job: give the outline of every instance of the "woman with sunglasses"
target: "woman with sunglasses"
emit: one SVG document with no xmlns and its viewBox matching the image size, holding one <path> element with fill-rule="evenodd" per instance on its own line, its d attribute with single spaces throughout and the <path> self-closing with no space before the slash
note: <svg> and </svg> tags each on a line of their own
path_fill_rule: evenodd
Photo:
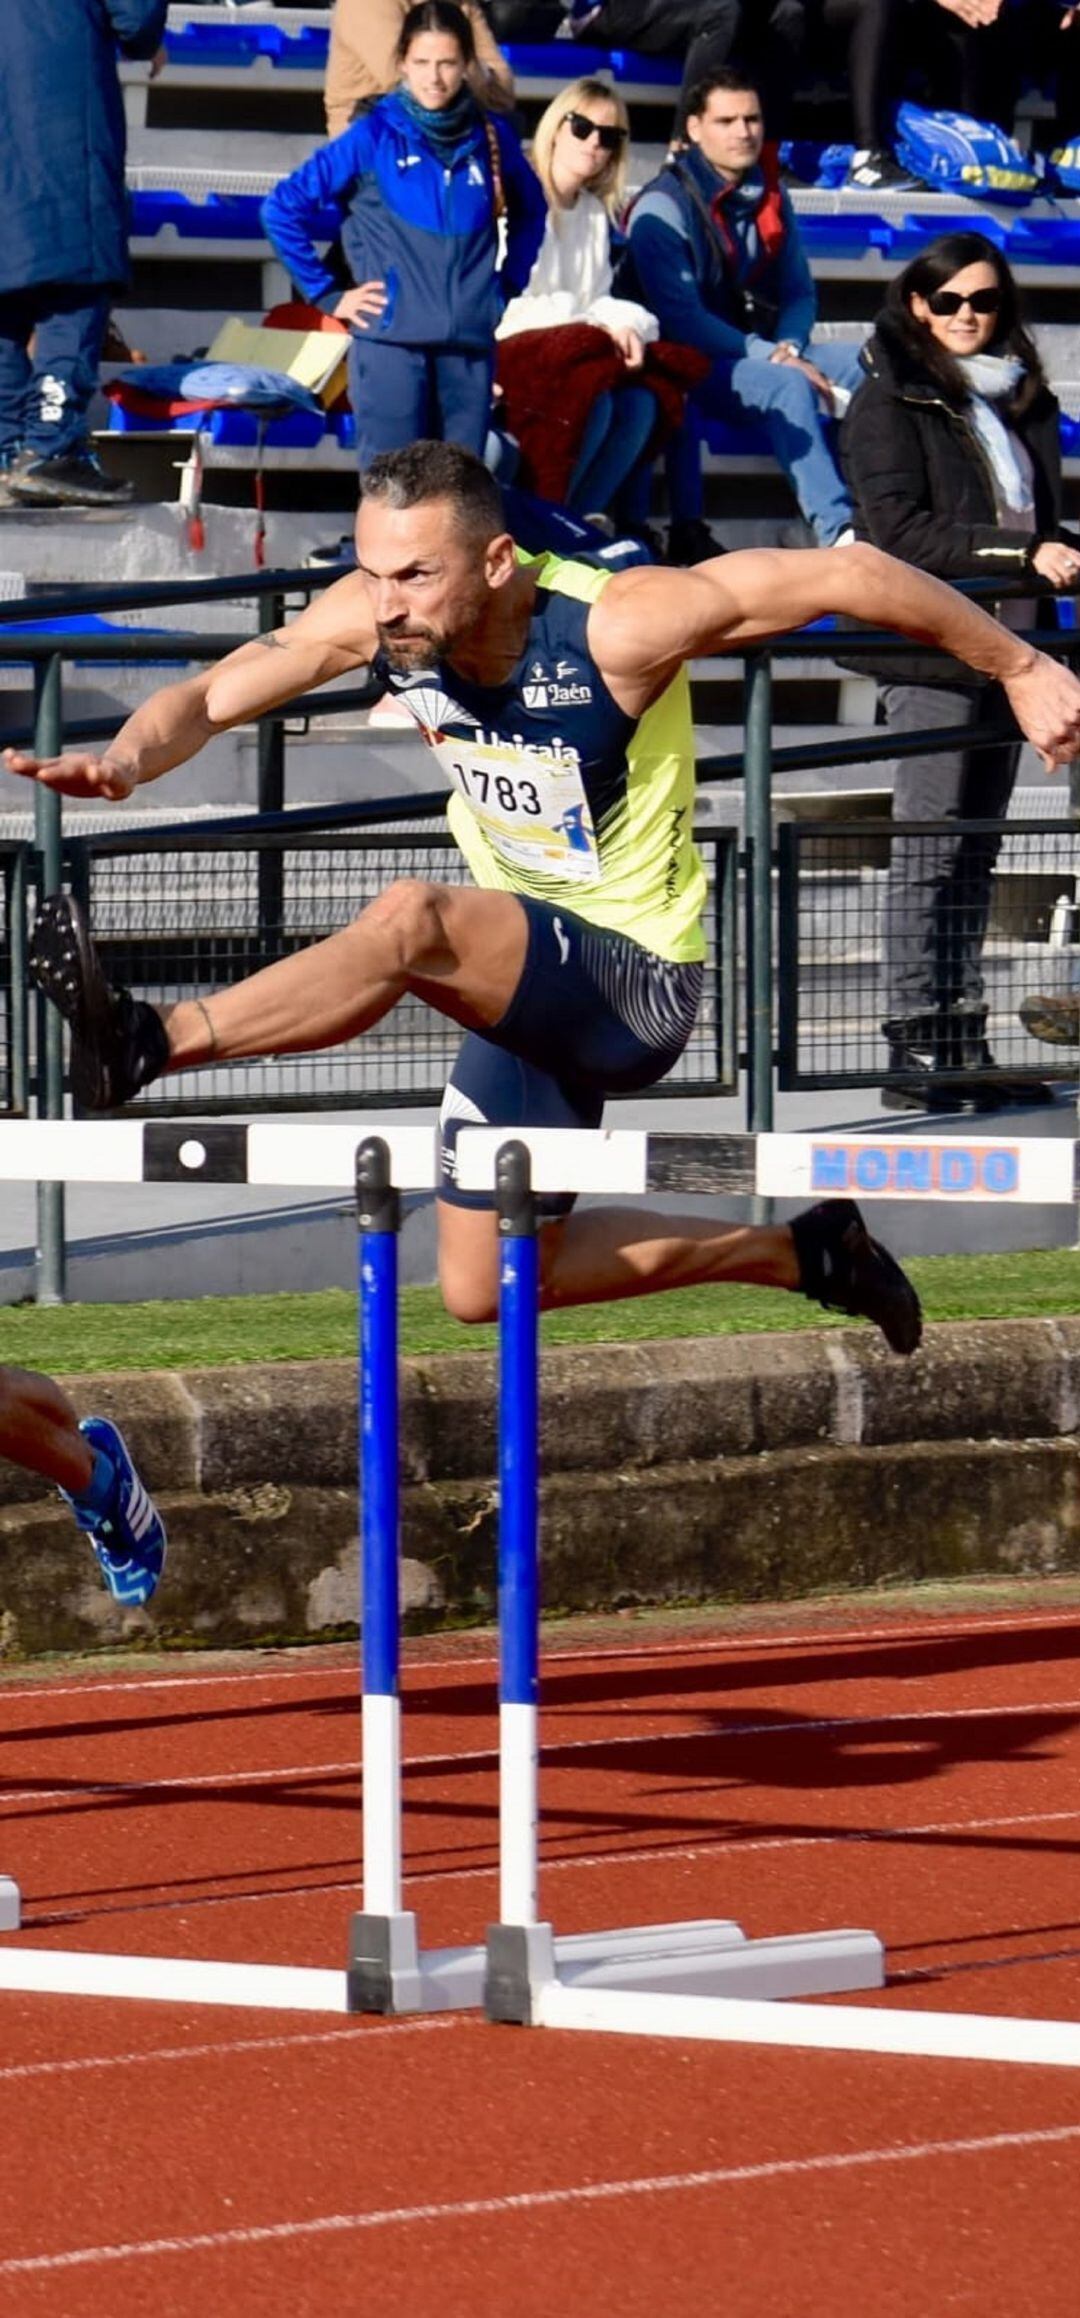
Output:
<svg viewBox="0 0 1080 2318">
<path fill-rule="evenodd" d="M 855 507 L 856 535 L 946 581 L 993 577 L 1013 582 L 1036 576 L 1052 589 L 1071 584 L 1080 572 L 1080 543 L 1062 532 L 1058 406 L 1047 385 L 1036 346 L 1021 321 L 1014 278 L 998 249 L 980 233 L 947 235 L 926 248 L 894 281 L 862 358 L 868 381 L 853 400 L 840 437 L 843 462 Z M 986 1034 L 988 1012 L 981 961 L 999 839 L 946 832 L 893 841 L 883 931 L 886 1108 L 953 1107 L 965 1094 L 981 1108 L 1010 1097 L 1009 1081 L 986 1082 L 993 1060 Z M 1003 818 L 1021 756 L 1019 735 L 988 745 L 980 736 L 1011 721 L 1004 695 L 957 664 L 906 653 L 875 668 L 887 726 L 899 734 L 930 727 L 968 727 L 972 746 L 900 760 L 892 805 L 896 822 Z M 1040 610 L 1032 596 L 999 604 L 998 617 L 1013 629 L 1036 625 Z M 1047 1099 L 1050 1090 L 1023 1078 L 1011 1083 L 1015 1099 Z"/>
<path fill-rule="evenodd" d="M 451 439 L 479 453 L 486 439 L 494 361 L 494 333 L 507 290 L 522 286 L 543 230 L 544 204 L 513 127 L 482 112 L 466 82 L 475 51 L 470 21 L 453 0 L 423 0 L 405 14 L 398 43 L 399 86 L 277 186 L 262 207 L 263 226 L 304 299 L 345 321 L 351 333 L 349 383 L 361 469 L 377 454 L 425 438 Z M 344 291 L 322 255 L 328 215 L 336 221 L 354 285 Z"/>
<path fill-rule="evenodd" d="M 620 95 L 606 83 L 586 76 L 569 85 L 549 104 L 536 127 L 531 157 L 548 205 L 544 236 L 524 293 L 510 302 L 498 328 L 504 421 L 526 450 L 537 433 L 544 435 L 545 474 L 534 479 L 552 489 L 548 459 L 561 460 L 559 499 L 581 513 L 606 516 L 640 466 L 657 423 L 657 403 L 643 379 L 645 349 L 660 337 L 657 320 L 642 304 L 613 295 L 612 223 L 624 199 L 629 145 L 628 115 Z M 605 333 L 611 344 L 599 363 L 590 358 L 590 341 L 580 333 L 564 335 L 574 323 Z M 529 343 L 508 351 L 508 343 L 529 333 Z"/>
</svg>

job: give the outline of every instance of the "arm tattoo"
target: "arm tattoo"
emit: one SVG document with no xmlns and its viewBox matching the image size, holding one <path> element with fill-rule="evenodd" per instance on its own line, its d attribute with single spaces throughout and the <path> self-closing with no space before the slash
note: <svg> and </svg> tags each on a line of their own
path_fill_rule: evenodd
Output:
<svg viewBox="0 0 1080 2318">
<path fill-rule="evenodd" d="M 264 649 L 285 649 L 284 645 L 279 635 L 274 632 L 268 632 L 259 635 L 256 640 Z"/>
</svg>

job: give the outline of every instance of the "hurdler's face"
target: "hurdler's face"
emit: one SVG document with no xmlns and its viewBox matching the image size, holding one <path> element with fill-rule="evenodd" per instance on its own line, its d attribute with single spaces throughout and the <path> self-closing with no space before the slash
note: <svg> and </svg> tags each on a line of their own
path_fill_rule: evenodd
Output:
<svg viewBox="0 0 1080 2318">
<path fill-rule="evenodd" d="M 381 647 L 392 668 L 403 673 L 419 672 L 447 659 L 474 634 L 490 605 L 497 576 L 513 556 L 513 545 L 504 534 L 486 543 L 465 531 L 454 509 L 446 500 L 433 500 L 403 511 L 369 498 L 361 502 L 356 532 L 358 563 L 368 591 Z"/>
</svg>

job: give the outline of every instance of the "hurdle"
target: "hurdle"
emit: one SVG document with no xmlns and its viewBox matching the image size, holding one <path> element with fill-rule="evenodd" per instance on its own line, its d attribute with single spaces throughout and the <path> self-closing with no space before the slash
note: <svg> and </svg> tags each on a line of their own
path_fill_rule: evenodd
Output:
<svg viewBox="0 0 1080 2318">
<path fill-rule="evenodd" d="M 845 1930 L 753 1940 L 727 1919 L 630 1927 L 562 1938 L 538 1917 L 538 1255 L 536 1195 L 541 1192 L 736 1192 L 800 1198 L 844 1191 L 875 1198 L 1072 1202 L 1077 1195 L 1077 1145 L 991 1138 L 741 1135 L 707 1137 L 622 1131 L 463 1129 L 457 1148 L 461 1187 L 495 1192 L 500 1242 L 499 1319 L 500 1485 L 499 1920 L 477 1947 L 425 1952 L 403 1900 L 397 1437 L 397 1246 L 401 1192 L 435 1189 L 438 1161 L 432 1129 L 387 1127 L 358 1139 L 350 1125 L 129 1121 L 12 1123 L 0 1126 L 0 1180 L 205 1181 L 356 1189 L 359 1236 L 361 1385 L 363 1740 L 362 1910 L 353 1918 L 345 1970 L 0 1945 L 0 1989 L 342 2013 L 484 2008 L 492 2021 L 572 2029 L 1080 2066 L 1080 2024 L 806 2003 L 803 1998 L 882 1988 L 885 1950 L 874 1932 Z"/>
</svg>

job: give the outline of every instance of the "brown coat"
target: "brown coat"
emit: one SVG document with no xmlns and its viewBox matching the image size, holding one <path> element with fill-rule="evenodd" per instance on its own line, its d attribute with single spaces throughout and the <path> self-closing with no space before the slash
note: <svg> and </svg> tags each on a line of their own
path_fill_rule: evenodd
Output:
<svg viewBox="0 0 1080 2318">
<path fill-rule="evenodd" d="M 389 92 L 397 83 L 396 44 L 411 0 L 334 0 L 325 99 L 328 132 L 331 137 L 344 133 L 359 106 Z M 471 21 L 476 48 L 476 71 L 471 77 L 477 96 L 505 111 L 513 95 L 513 76 L 477 0 L 462 0 L 464 12 Z"/>
</svg>

